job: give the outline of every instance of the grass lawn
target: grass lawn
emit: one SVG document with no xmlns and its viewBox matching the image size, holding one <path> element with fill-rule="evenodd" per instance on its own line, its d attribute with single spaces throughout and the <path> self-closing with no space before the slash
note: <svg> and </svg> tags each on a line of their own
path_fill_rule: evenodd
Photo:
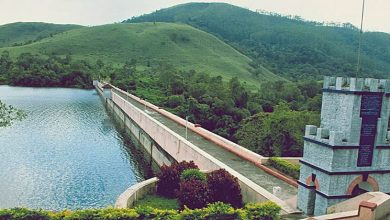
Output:
<svg viewBox="0 0 390 220">
<path fill-rule="evenodd" d="M 179 209 L 179 205 L 177 200 L 176 198 L 172 199 L 163 197 L 156 195 L 148 195 L 142 199 L 138 201 L 134 204 L 134 207 L 141 206 L 149 206 L 154 208 L 163 209 L 172 209 L 176 210 Z"/>
</svg>

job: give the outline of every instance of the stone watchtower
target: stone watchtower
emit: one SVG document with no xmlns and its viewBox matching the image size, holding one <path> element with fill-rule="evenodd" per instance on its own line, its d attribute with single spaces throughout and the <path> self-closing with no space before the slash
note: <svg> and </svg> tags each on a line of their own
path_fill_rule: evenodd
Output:
<svg viewBox="0 0 390 220">
<path fill-rule="evenodd" d="M 352 78 L 343 78 L 325 77 L 323 88 L 323 97 L 321 113 L 321 127 L 307 125 L 305 130 L 304 145 L 304 154 L 301 164 L 298 194 L 298 207 L 308 215 L 319 215 L 326 214 L 328 207 L 368 191 L 379 191 L 390 194 L 390 148 L 388 126 L 390 103 L 390 80 Z"/>
</svg>

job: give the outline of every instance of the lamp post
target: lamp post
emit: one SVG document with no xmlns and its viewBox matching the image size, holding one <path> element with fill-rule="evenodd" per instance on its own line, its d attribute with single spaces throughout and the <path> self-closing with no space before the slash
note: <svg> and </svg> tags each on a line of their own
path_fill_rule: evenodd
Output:
<svg viewBox="0 0 390 220">
<path fill-rule="evenodd" d="M 186 116 L 185 120 L 186 118 L 186 132 L 185 137 L 187 141 L 188 139 L 188 122 L 189 116 Z"/>
</svg>

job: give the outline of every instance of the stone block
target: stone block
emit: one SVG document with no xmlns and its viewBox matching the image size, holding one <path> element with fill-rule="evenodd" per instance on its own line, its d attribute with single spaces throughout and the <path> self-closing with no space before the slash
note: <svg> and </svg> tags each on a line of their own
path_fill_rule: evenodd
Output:
<svg viewBox="0 0 390 220">
<path fill-rule="evenodd" d="M 328 89 L 330 85 L 330 77 L 329 76 L 325 76 L 324 79 L 323 83 L 323 87 L 324 89 Z"/>
<path fill-rule="evenodd" d="M 319 139 L 328 139 L 329 137 L 329 130 L 324 128 L 318 128 L 317 131 L 316 138 Z"/>
<path fill-rule="evenodd" d="M 350 85 L 349 83 L 350 87 L 349 86 L 350 90 L 351 91 L 357 91 L 357 86 L 356 82 L 357 84 L 356 78 L 350 78 Z"/>
<path fill-rule="evenodd" d="M 337 77 L 336 80 L 336 90 L 341 90 L 345 80 L 345 78 L 341 77 Z"/>
<path fill-rule="evenodd" d="M 369 83 L 369 87 L 371 92 L 378 92 L 379 80 L 377 79 L 371 79 Z"/>
<path fill-rule="evenodd" d="M 342 132 L 330 131 L 329 136 L 329 144 L 333 146 L 341 145 L 342 143 L 342 141 L 344 137 Z"/>
<path fill-rule="evenodd" d="M 316 135 L 317 131 L 317 126 L 311 125 L 306 125 L 305 130 L 305 136 Z"/>
<path fill-rule="evenodd" d="M 362 91 L 364 87 L 364 79 L 362 78 L 357 78 L 356 81 L 356 91 Z"/>
</svg>

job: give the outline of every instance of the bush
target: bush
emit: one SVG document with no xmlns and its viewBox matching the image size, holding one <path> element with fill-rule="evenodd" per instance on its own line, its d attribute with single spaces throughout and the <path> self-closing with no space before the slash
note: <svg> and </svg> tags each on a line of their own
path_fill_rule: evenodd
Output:
<svg viewBox="0 0 390 220">
<path fill-rule="evenodd" d="M 227 220 L 243 219 L 243 213 L 238 210 L 233 208 L 231 205 L 220 202 L 216 202 L 218 203 L 209 204 L 204 210 L 204 219 Z"/>
<path fill-rule="evenodd" d="M 92 219 L 101 220 L 105 219 L 120 220 L 134 220 L 139 219 L 140 215 L 133 209 L 120 209 L 109 208 L 105 209 L 98 209 L 84 210 L 80 210 L 72 212 L 70 211 L 66 211 L 59 213 L 53 213 L 51 218 L 49 219 L 62 220 L 60 219 L 67 220 L 87 220 Z"/>
<path fill-rule="evenodd" d="M 243 204 L 242 199 L 241 190 L 238 181 L 239 180 L 230 174 L 230 173 L 223 169 L 219 169 L 212 172 L 208 174 L 207 180 L 210 193 L 210 203 L 219 202 L 230 204 L 236 208 L 242 207 Z"/>
<path fill-rule="evenodd" d="M 246 213 L 244 210 L 240 209 L 235 209 L 231 206 L 223 203 L 217 202 L 218 203 L 209 204 L 206 208 L 200 209 L 191 209 L 185 208 L 181 213 L 181 219 L 186 220 L 201 220 L 205 219 L 212 220 L 229 220 L 242 219 L 246 219 Z"/>
<path fill-rule="evenodd" d="M 272 202 L 266 202 L 262 203 L 252 203 L 246 204 L 244 210 L 245 210 L 247 215 L 247 219 L 262 220 L 276 220 L 280 218 L 279 214 L 281 210 L 281 207 Z"/>
<path fill-rule="evenodd" d="M 149 219 L 164 220 L 201 220 L 205 219 L 212 220 L 254 219 L 263 220 L 279 219 L 279 215 L 280 207 L 271 202 L 264 202 L 266 203 L 248 204 L 242 209 L 235 209 L 227 204 L 219 203 L 209 204 L 206 208 L 193 210 L 186 208 L 181 212 L 174 210 L 155 209 L 150 207 L 138 207 L 134 209 L 116 209 L 112 208 L 84 210 L 70 211 L 66 210 L 61 212 L 52 212 L 41 210 L 32 210 L 21 208 L 8 209 L 0 210 L 0 220 L 93 220 L 145 220 Z"/>
<path fill-rule="evenodd" d="M 268 165 L 294 178 L 295 179 L 299 179 L 300 166 L 298 164 L 294 164 L 282 159 L 275 157 L 271 157 L 268 161 Z"/>
<path fill-rule="evenodd" d="M 16 209 L 0 210 L 0 219 L 3 220 L 3 219 L 6 220 L 10 219 L 15 220 L 45 220 L 50 219 L 48 212 L 40 210 L 40 211 L 31 210 L 24 208 L 14 208 Z"/>
<path fill-rule="evenodd" d="M 188 162 L 184 161 L 179 163 L 175 163 L 170 166 L 164 165 L 160 168 L 160 173 L 156 176 L 160 179 L 159 180 L 157 184 L 157 192 L 158 194 L 169 198 L 173 198 L 176 197 L 178 191 L 180 186 L 179 187 L 180 181 L 180 176 L 183 171 L 187 169 L 198 169 L 198 168 L 194 163 L 193 161 Z"/>
<path fill-rule="evenodd" d="M 151 207 L 145 206 L 142 206 L 135 208 L 136 213 L 140 214 L 139 215 L 138 219 L 177 219 L 179 218 L 179 214 L 178 211 L 174 210 L 155 209 Z"/>
<path fill-rule="evenodd" d="M 208 181 L 207 180 L 206 174 L 197 169 L 187 169 L 182 172 L 181 177 L 180 176 L 181 181 L 187 181 L 193 179 L 198 180 L 204 182 Z"/>
<path fill-rule="evenodd" d="M 209 200 L 209 191 L 207 183 L 198 180 L 192 179 L 180 183 L 180 190 L 178 195 L 179 205 L 182 210 L 185 206 L 191 209 L 201 208 L 206 207 Z"/>
</svg>

